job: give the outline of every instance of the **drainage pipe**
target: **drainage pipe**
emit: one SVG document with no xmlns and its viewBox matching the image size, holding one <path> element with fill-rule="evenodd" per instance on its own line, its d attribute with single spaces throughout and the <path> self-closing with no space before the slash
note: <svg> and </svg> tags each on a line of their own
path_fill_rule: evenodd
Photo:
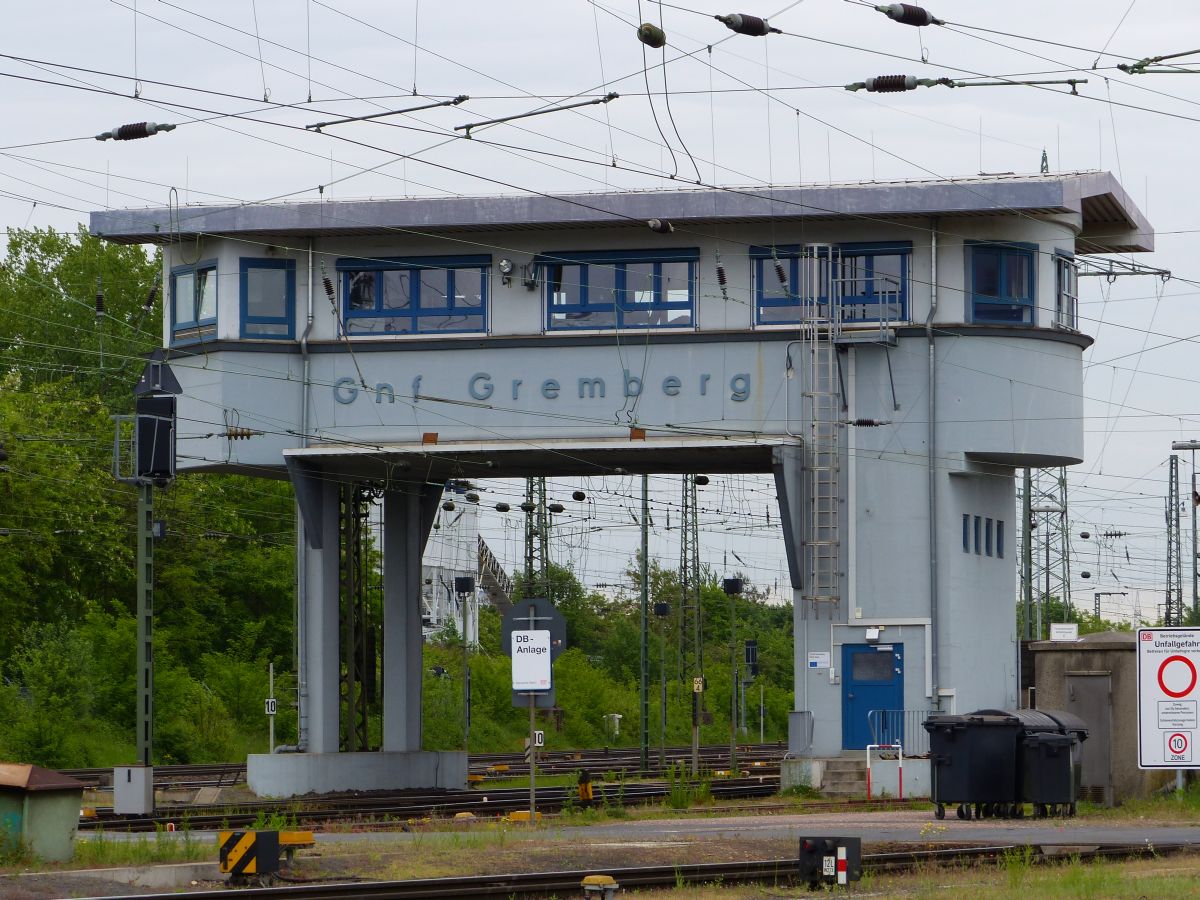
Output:
<svg viewBox="0 0 1200 900">
<path fill-rule="evenodd" d="M 308 666 L 306 641 L 307 637 L 307 589 L 306 560 L 307 552 L 305 526 L 303 518 L 297 503 L 295 512 L 297 561 L 296 568 L 297 595 L 295 624 L 298 718 L 297 750 L 306 753 L 308 745 L 308 695 L 307 684 Z M 314 322 L 314 265 L 313 238 L 308 239 L 307 295 L 306 323 L 300 341 L 302 359 L 302 405 L 300 417 L 300 446 L 305 447 L 308 443 L 311 377 L 308 341 Z"/>
<path fill-rule="evenodd" d="M 937 375 L 934 328 L 934 321 L 938 307 L 937 218 L 931 221 L 931 242 L 930 309 L 925 323 L 928 353 L 928 426 L 927 449 L 929 568 L 930 590 L 929 599 L 930 615 L 931 707 L 936 710 L 940 708 L 939 689 L 939 622 L 937 514 L 937 492 L 936 395 Z"/>
</svg>

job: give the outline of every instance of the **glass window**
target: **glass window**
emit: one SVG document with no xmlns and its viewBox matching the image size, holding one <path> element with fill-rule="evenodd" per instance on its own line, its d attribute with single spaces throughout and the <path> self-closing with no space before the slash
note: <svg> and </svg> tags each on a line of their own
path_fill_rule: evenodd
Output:
<svg viewBox="0 0 1200 900">
<path fill-rule="evenodd" d="M 893 676 L 892 653 L 887 651 L 871 650 L 851 653 L 851 679 L 856 682 L 869 681 L 880 682 L 891 681 Z"/>
<path fill-rule="evenodd" d="M 1071 258 L 1059 256 L 1055 258 L 1056 278 L 1056 298 L 1055 325 L 1077 331 L 1078 275 L 1077 263 Z"/>
<path fill-rule="evenodd" d="M 694 263 L 690 261 L 657 261 L 643 257 L 625 260 L 607 255 L 580 254 L 587 262 L 545 264 L 549 329 L 576 329 L 664 327 L 688 326 L 692 324 L 694 297 Z"/>
<path fill-rule="evenodd" d="M 970 257 L 969 267 L 972 307 L 972 321 L 1012 324 L 1033 324 L 1035 258 L 1033 249 L 1007 245 L 974 245 L 969 247 Z"/>
<path fill-rule="evenodd" d="M 770 248 L 751 248 L 755 263 L 756 324 L 764 325 L 801 322 L 805 317 L 830 315 L 830 296 L 835 297 L 842 323 L 897 321 L 907 321 L 908 278 L 911 244 L 897 245 L 854 244 L 837 247 L 821 245 L 771 252 Z"/>
<path fill-rule="evenodd" d="M 993 521 L 990 517 L 985 519 L 985 554 L 989 557 L 993 555 Z"/>
<path fill-rule="evenodd" d="M 962 514 L 962 546 L 963 552 L 970 552 L 970 514 Z"/>
<path fill-rule="evenodd" d="M 241 336 L 247 338 L 293 339 L 294 333 L 295 283 L 295 262 L 291 260 L 242 258 L 240 262 Z"/>
<path fill-rule="evenodd" d="M 1004 520 L 996 520 L 996 556 L 1002 560 L 1004 557 Z"/>
<path fill-rule="evenodd" d="M 208 260 L 192 265 L 176 267 L 171 273 L 172 342 L 187 342 L 214 336 L 216 332 L 217 304 L 217 284 L 216 265 L 214 260 Z"/>
<path fill-rule="evenodd" d="M 981 529 L 982 521 L 980 516 L 974 516 L 974 551 L 976 555 L 981 555 L 982 546 L 981 535 Z"/>
<path fill-rule="evenodd" d="M 438 257 L 384 259 L 376 269 L 342 267 L 346 334 L 401 334 L 479 332 L 486 330 L 486 257 L 461 257 L 448 259 L 444 265 Z"/>
</svg>

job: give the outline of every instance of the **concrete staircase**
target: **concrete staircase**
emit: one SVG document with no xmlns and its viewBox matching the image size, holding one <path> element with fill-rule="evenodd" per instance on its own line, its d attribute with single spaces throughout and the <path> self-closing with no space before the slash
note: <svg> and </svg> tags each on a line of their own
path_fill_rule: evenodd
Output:
<svg viewBox="0 0 1200 900">
<path fill-rule="evenodd" d="M 825 760 L 821 787 L 821 791 L 826 797 L 837 798 L 863 797 L 866 793 L 866 766 L 865 759 L 860 757 L 838 757 Z"/>
</svg>

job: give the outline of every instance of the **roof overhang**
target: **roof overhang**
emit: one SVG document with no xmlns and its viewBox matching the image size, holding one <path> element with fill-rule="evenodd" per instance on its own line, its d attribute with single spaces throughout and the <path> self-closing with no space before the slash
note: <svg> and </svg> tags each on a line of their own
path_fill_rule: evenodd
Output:
<svg viewBox="0 0 1200 900">
<path fill-rule="evenodd" d="M 781 187 L 736 187 L 577 194 L 350 200 L 330 202 L 275 203 L 104 211 L 91 213 L 90 232 L 113 242 L 166 244 L 205 235 L 287 238 L 399 234 L 446 235 L 488 231 L 556 231 L 581 228 L 640 227 L 650 218 L 666 219 L 695 233 L 718 224 L 766 222 L 870 220 L 888 222 L 894 220 L 1008 215 L 1041 216 L 1076 213 L 1082 221 L 1080 253 L 1144 252 L 1153 249 L 1153 229 L 1110 172 L 1054 175 L 1005 176 L 950 180 Z"/>
</svg>

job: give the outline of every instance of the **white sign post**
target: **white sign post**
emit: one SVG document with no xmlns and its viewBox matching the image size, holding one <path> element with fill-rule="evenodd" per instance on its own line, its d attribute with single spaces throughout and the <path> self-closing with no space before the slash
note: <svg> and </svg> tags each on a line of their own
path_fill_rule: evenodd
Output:
<svg viewBox="0 0 1200 900">
<path fill-rule="evenodd" d="M 551 633 L 547 630 L 530 630 L 518 631 L 514 630 L 511 635 L 512 647 L 512 690 L 517 691 L 545 691 L 551 689 Z"/>
<path fill-rule="evenodd" d="M 1138 762 L 1140 768 L 1200 769 L 1200 758 L 1195 751 L 1195 740 L 1198 734 L 1197 706 L 1200 699 L 1200 629 L 1169 627 L 1138 629 L 1138 719 L 1139 729 Z"/>
</svg>

